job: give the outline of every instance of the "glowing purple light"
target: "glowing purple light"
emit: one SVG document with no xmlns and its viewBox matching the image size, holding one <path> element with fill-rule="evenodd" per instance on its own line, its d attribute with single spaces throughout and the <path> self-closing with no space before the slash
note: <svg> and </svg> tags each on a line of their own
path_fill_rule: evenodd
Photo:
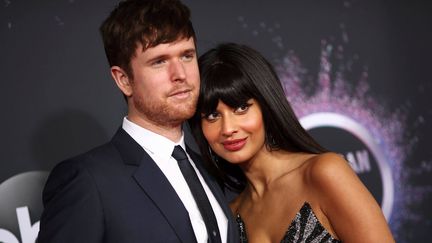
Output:
<svg viewBox="0 0 432 243">
<path fill-rule="evenodd" d="M 397 242 L 411 242 L 412 235 L 407 233 L 403 226 L 421 224 L 430 224 L 431 220 L 420 212 L 415 212 L 415 208 L 426 197 L 432 193 L 432 185 L 415 185 L 410 182 L 415 177 L 432 172 L 432 162 L 429 158 L 415 163 L 419 165 L 412 169 L 407 160 L 420 140 L 415 133 L 411 133 L 410 130 L 424 126 L 426 122 L 423 116 L 419 115 L 415 121 L 406 126 L 412 104 L 408 102 L 395 110 L 391 111 L 369 94 L 368 69 L 362 64 L 358 65 L 359 57 L 356 53 L 349 58 L 344 53 L 346 45 L 350 40 L 345 23 L 340 23 L 340 38 L 331 37 L 329 42 L 325 40 L 321 41 L 320 68 L 313 86 L 310 85 L 310 77 L 316 73 L 310 73 L 301 63 L 301 61 L 292 50 L 281 59 L 279 53 L 288 51 L 282 37 L 277 33 L 281 27 L 279 23 L 267 23 L 254 25 L 246 21 L 244 15 L 238 18 L 240 26 L 254 38 L 264 39 L 268 37 L 271 44 L 279 50 L 273 54 L 276 58 L 276 69 L 280 77 L 288 99 L 291 103 L 296 114 L 300 118 L 308 118 L 317 114 L 324 113 L 338 114 L 354 121 L 367 130 L 367 134 L 371 136 L 391 171 L 393 186 L 393 201 L 389 225 Z M 352 1 L 344 1 L 344 8 L 352 8 Z M 422 93 L 425 87 L 421 84 L 418 88 Z M 357 72 L 357 67 L 362 67 L 361 72 Z M 267 33 L 259 36 L 258 33 Z"/>
<path fill-rule="evenodd" d="M 355 87 L 351 86 L 349 81 L 345 77 L 347 70 L 350 70 L 352 62 L 338 65 L 338 70 L 334 70 L 331 61 L 332 56 L 337 49 L 339 55 L 343 54 L 343 48 L 339 46 L 335 49 L 332 44 L 322 41 L 320 61 L 320 70 L 318 74 L 318 79 L 313 93 L 308 95 L 302 82 L 305 78 L 307 73 L 302 66 L 298 57 L 292 53 L 288 54 L 277 68 L 279 74 L 287 96 L 297 116 L 300 118 L 316 113 L 325 112 L 337 113 L 350 118 L 365 127 L 375 140 L 385 157 L 386 161 L 391 169 L 394 183 L 394 197 L 392 215 L 389 223 L 393 232 L 397 232 L 400 226 L 401 220 L 409 214 L 406 204 L 406 200 L 404 182 L 404 176 L 402 172 L 403 163 L 409 148 L 403 145 L 405 115 L 399 112 L 392 114 L 388 114 L 383 106 L 378 103 L 367 94 L 369 87 L 367 83 L 368 72 L 365 69 L 360 75 L 358 83 Z"/>
</svg>

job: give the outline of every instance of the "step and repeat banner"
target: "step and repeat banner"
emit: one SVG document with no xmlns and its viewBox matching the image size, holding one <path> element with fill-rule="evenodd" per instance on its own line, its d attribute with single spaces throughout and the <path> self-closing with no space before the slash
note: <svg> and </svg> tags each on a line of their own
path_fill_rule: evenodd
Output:
<svg viewBox="0 0 432 243">
<path fill-rule="evenodd" d="M 427 242 L 432 223 L 432 148 L 432 107 L 430 99 L 432 92 L 432 4 L 427 1 L 320 0 L 269 1 L 186 0 L 186 4 L 190 7 L 197 36 L 199 54 L 221 42 L 236 42 L 249 45 L 264 54 L 274 65 L 285 88 L 286 94 L 303 126 L 326 147 L 344 155 L 352 167 L 380 204 L 397 242 Z M 61 160 L 86 151 L 108 140 L 120 125 L 126 109 L 122 96 L 111 79 L 98 28 L 115 4 L 117 0 L 63 0 L 51 1 L 5 0 L 0 3 L 0 43 L 1 97 L 0 192 L 0 243 L 34 243 L 39 229 L 39 219 L 42 211 L 41 192 L 50 170 Z"/>
</svg>

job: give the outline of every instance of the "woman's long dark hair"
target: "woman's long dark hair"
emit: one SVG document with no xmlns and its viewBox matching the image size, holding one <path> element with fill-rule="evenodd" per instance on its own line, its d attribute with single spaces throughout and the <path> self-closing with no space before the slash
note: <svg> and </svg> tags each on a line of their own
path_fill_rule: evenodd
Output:
<svg viewBox="0 0 432 243">
<path fill-rule="evenodd" d="M 265 143 L 268 150 L 283 150 L 295 152 L 322 153 L 327 151 L 314 140 L 304 129 L 300 124 L 286 97 L 279 79 L 271 64 L 259 53 L 248 46 L 231 43 L 223 43 L 205 53 L 199 58 L 199 66 L 201 77 L 201 85 L 196 114 L 188 121 L 206 163 L 211 166 L 211 171 L 215 172 L 222 183 L 232 189 L 240 191 L 246 186 L 246 178 L 239 166 L 231 164 L 213 153 L 202 132 L 201 119 L 202 114 L 209 114 L 215 111 L 219 101 L 223 102 L 227 105 L 234 108 L 239 107 L 252 98 L 257 101 L 262 111 L 265 130 Z"/>
</svg>

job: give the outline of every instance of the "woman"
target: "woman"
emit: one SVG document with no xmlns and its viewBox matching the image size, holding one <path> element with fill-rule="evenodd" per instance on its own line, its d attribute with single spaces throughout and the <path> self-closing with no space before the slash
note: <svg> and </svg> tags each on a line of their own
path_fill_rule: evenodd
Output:
<svg viewBox="0 0 432 243">
<path fill-rule="evenodd" d="M 229 205 L 237 218 L 242 242 L 370 242 L 394 242 L 390 231 L 379 206 L 342 156 L 328 151 L 319 145 L 301 126 L 286 98 L 280 82 L 272 66 L 257 52 L 246 46 L 231 43 L 220 45 L 204 54 L 199 60 L 201 76 L 201 86 L 197 112 L 190 124 L 204 157 L 211 165 L 223 183 L 230 188 L 237 189 L 240 193 Z"/>
</svg>

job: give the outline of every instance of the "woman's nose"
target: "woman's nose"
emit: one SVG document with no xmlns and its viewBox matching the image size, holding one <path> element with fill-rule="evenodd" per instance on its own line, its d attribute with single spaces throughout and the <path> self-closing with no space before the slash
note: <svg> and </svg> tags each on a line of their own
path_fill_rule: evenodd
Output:
<svg viewBox="0 0 432 243">
<path fill-rule="evenodd" d="M 221 131 L 222 135 L 226 136 L 230 136 L 237 132 L 237 128 L 236 124 L 235 119 L 229 116 L 224 116 L 226 117 L 222 118 L 222 126 Z"/>
</svg>

